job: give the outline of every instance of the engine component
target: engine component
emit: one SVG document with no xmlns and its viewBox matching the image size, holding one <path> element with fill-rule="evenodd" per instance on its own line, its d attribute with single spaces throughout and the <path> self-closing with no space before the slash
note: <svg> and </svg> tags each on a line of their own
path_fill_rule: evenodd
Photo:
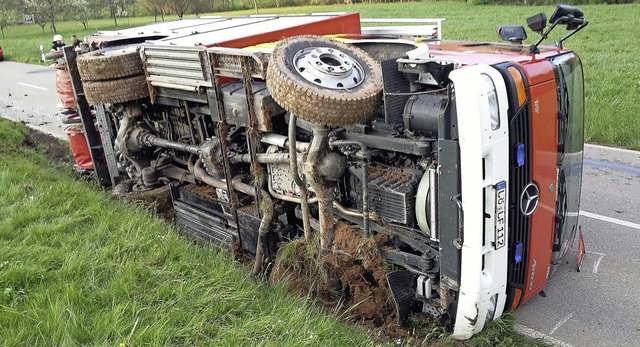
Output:
<svg viewBox="0 0 640 347">
<path fill-rule="evenodd" d="M 80 55 L 77 59 L 78 70 L 83 81 L 95 81 L 112 80 L 132 76 L 140 75 L 144 73 L 141 59 L 137 49 L 134 45 L 129 47 L 118 49 L 103 49 Z"/>
<path fill-rule="evenodd" d="M 234 242 L 238 241 L 238 234 L 236 226 L 228 212 L 228 207 L 225 203 L 213 198 L 209 187 L 197 187 L 194 185 L 187 185 L 183 187 L 171 186 L 171 192 L 172 200 L 175 212 L 175 218 L 176 224 L 192 236 L 202 241 L 219 245 L 231 250 Z"/>
<path fill-rule="evenodd" d="M 383 221 L 404 224 L 411 227 L 414 223 L 415 219 L 415 187 L 417 182 L 416 177 L 411 174 L 405 173 L 400 169 L 394 168 L 387 168 L 379 166 L 371 166 L 369 169 L 368 199 L 370 211 L 375 211 Z M 355 190 L 358 195 L 362 195 L 362 189 L 359 182 L 354 182 L 355 186 Z M 361 199 L 358 199 L 358 208 L 362 210 L 362 204 Z M 359 170 L 353 170 L 355 176 Z"/>
<path fill-rule="evenodd" d="M 366 53 L 358 48 L 317 36 L 299 36 L 283 40 L 273 51 L 267 71 L 267 87 L 275 100 L 287 110 L 299 117 L 317 124 L 332 126 L 348 125 L 362 122 L 371 117 L 381 102 L 382 76 L 380 65 Z M 308 69 L 313 69 L 313 74 L 309 75 Z"/>
<path fill-rule="evenodd" d="M 396 309 L 397 324 L 403 325 L 408 318 L 411 311 L 411 307 L 415 299 L 416 291 L 412 288 L 415 281 L 416 275 L 409 271 L 403 270 L 387 273 L 387 281 L 393 297 Z"/>
<path fill-rule="evenodd" d="M 113 80 L 97 81 L 88 81 L 83 83 L 85 96 L 89 103 L 95 105 L 104 104 L 123 103 L 129 101 L 141 99 L 149 96 L 146 80 L 144 74 L 136 76 Z"/>
<path fill-rule="evenodd" d="M 418 135 L 433 136 L 437 136 L 438 126 L 438 120 L 445 114 L 448 104 L 448 97 L 446 93 L 439 93 L 435 94 L 421 94 L 410 97 L 406 102 L 403 114 L 404 125 L 405 129 Z"/>
<path fill-rule="evenodd" d="M 249 122 L 246 91 L 244 83 L 240 82 L 232 82 L 224 85 L 221 89 L 222 97 L 227 123 L 231 125 L 243 126 L 244 127 L 249 126 Z M 254 110 L 258 123 L 258 130 L 263 131 L 273 131 L 272 118 L 285 112 L 283 108 L 275 102 L 269 93 L 264 82 L 252 82 L 251 87 L 253 96 Z"/>
<path fill-rule="evenodd" d="M 432 170 L 427 170 L 421 179 L 417 189 L 415 209 L 417 223 L 419 227 L 427 236 L 431 235 L 430 221 L 431 213 L 431 194 L 432 180 L 431 178 Z"/>
</svg>

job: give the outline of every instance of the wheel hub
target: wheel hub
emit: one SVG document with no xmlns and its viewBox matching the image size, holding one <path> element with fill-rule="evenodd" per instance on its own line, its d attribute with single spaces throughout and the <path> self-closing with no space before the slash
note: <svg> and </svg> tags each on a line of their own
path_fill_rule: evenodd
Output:
<svg viewBox="0 0 640 347">
<path fill-rule="evenodd" d="M 299 51 L 294 55 L 293 64 L 297 72 L 306 80 L 316 85 L 331 89 L 346 89 L 353 88 L 361 84 L 364 80 L 364 70 L 360 63 L 347 54 L 337 49 L 328 47 L 309 47 Z"/>
</svg>

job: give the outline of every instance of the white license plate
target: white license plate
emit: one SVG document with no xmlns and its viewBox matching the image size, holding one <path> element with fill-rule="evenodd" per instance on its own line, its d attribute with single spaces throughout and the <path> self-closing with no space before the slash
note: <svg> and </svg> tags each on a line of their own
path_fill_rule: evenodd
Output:
<svg viewBox="0 0 640 347">
<path fill-rule="evenodd" d="M 505 246 L 506 234 L 506 182 L 502 181 L 495 186 L 496 191 L 495 204 L 495 241 L 494 246 L 496 250 L 504 246 Z"/>
</svg>

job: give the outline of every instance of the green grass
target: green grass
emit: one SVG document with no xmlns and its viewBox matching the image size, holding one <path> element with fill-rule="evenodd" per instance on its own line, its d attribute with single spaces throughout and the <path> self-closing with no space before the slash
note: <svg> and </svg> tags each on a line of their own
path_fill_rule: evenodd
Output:
<svg viewBox="0 0 640 347">
<path fill-rule="evenodd" d="M 122 343 L 128 346 L 154 345 L 271 346 L 315 345 L 348 346 L 372 345 L 370 338 L 357 328 L 350 327 L 306 305 L 303 299 L 289 296 L 281 285 L 269 286 L 252 278 L 249 269 L 236 264 L 228 254 L 212 248 L 196 246 L 178 235 L 176 230 L 141 206 L 114 200 L 90 184 L 78 181 L 50 166 L 42 154 L 20 145 L 25 128 L 0 119 L 0 346 L 100 345 L 117 346 Z"/>
<path fill-rule="evenodd" d="M 581 6 L 591 24 L 581 32 L 566 42 L 566 46 L 577 51 L 583 59 L 586 83 L 586 142 L 640 149 L 640 124 L 637 120 L 636 115 L 640 101 L 640 78 L 637 72 L 637 58 L 640 54 L 640 46 L 636 43 L 640 33 L 640 25 L 635 25 L 640 8 L 640 4 L 620 5 L 587 5 Z M 494 26 L 500 24 L 525 24 L 525 17 L 542 11 L 551 14 L 554 6 L 476 6 L 458 2 L 421 2 L 417 3 L 367 4 L 262 9 L 260 13 L 302 13 L 328 11 L 359 11 L 365 17 L 447 17 L 443 30 L 445 38 L 457 40 L 496 40 Z M 35 25 L 10 26 L 6 32 L 7 38 L 0 41 L 8 60 L 37 63 L 39 58 L 38 44 L 50 45 L 51 33 L 42 34 L 41 29 Z M 90 21 L 90 30 L 83 30 L 80 22 L 62 22 L 58 24 L 59 31 L 67 38 L 74 33 L 81 37 L 96 31 L 113 29 L 113 21 L 105 19 Z M 152 17 L 120 19 L 121 27 L 140 25 L 152 22 Z M 227 15 L 238 15 L 253 14 L 252 10 L 223 13 Z M 537 35 L 529 32 L 530 43 Z M 564 33 L 563 29 L 557 29 L 556 34 Z"/>
<path fill-rule="evenodd" d="M 70 346 L 74 345 L 137 346 L 145 345 L 278 346 L 368 346 L 390 343 L 370 338 L 361 328 L 347 325 L 307 304 L 305 299 L 288 295 L 283 284 L 269 286 L 252 278 L 249 269 L 234 262 L 230 255 L 215 248 L 197 246 L 179 235 L 176 229 L 156 216 L 145 206 L 114 200 L 93 185 L 71 179 L 69 175 L 52 166 L 41 152 L 21 145 L 27 131 L 24 126 L 0 119 L 0 346 Z M 411 329 L 427 336 L 424 340 L 436 346 L 542 346 L 540 340 L 532 340 L 515 333 L 511 316 L 494 322 L 482 333 L 465 343 L 445 338 L 441 329 L 424 330 L 418 320 Z"/>
</svg>

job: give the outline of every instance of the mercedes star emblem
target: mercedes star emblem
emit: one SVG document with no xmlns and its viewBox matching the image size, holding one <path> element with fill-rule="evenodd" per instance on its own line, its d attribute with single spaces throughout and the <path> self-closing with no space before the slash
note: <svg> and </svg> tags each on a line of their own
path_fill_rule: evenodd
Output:
<svg viewBox="0 0 640 347">
<path fill-rule="evenodd" d="M 535 183 L 531 182 L 524 189 L 521 195 L 520 200 L 520 207 L 521 211 L 525 216 L 529 216 L 534 213 L 538 205 L 540 192 L 538 187 Z"/>
</svg>

